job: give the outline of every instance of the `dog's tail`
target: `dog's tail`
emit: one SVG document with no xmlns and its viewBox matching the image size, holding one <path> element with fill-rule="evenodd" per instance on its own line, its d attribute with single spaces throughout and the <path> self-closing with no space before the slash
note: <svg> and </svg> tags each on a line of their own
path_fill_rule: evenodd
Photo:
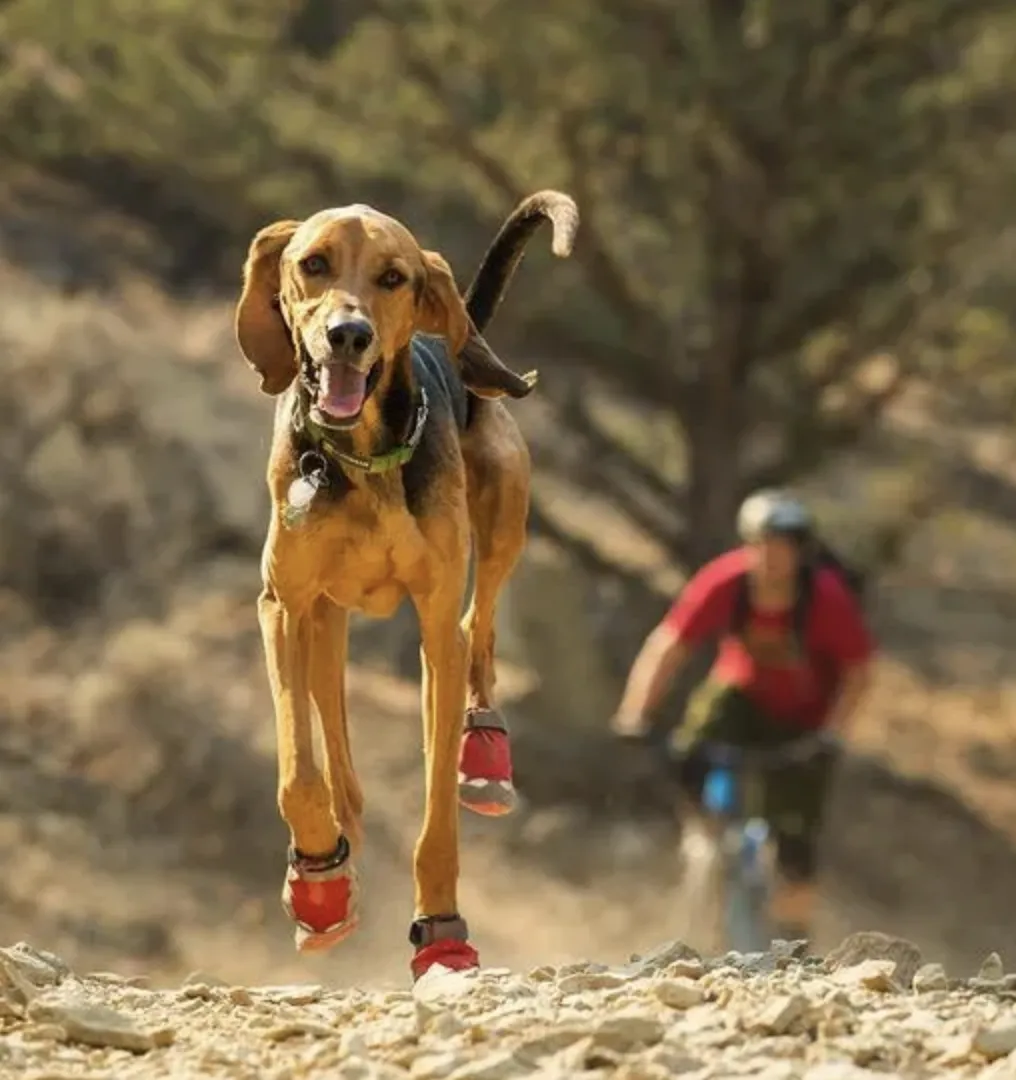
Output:
<svg viewBox="0 0 1016 1080">
<path fill-rule="evenodd" d="M 524 254 L 527 243 L 544 220 L 550 221 L 553 227 L 552 250 L 555 255 L 563 258 L 570 255 L 579 222 L 579 213 L 575 201 L 566 194 L 552 190 L 543 190 L 523 200 L 506 219 L 487 251 L 465 295 L 466 310 L 480 333 L 489 325 Z"/>
</svg>

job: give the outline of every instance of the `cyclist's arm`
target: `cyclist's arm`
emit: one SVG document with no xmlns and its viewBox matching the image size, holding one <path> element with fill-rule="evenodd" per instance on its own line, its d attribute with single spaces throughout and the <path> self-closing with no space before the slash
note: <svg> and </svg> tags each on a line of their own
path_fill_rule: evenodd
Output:
<svg viewBox="0 0 1016 1080">
<path fill-rule="evenodd" d="M 837 693 L 827 716 L 825 727 L 829 731 L 838 736 L 844 735 L 857 712 L 871 685 L 871 661 L 865 660 L 852 665 L 843 672 Z"/>
<path fill-rule="evenodd" d="M 651 632 L 645 641 L 631 668 L 621 702 L 612 722 L 613 731 L 621 735 L 636 736 L 644 734 L 648 729 L 648 717 L 662 700 L 673 679 L 688 656 L 688 649 L 667 623 L 663 623 Z"/>
<path fill-rule="evenodd" d="M 866 624 L 862 610 L 856 599 L 838 580 L 830 579 L 827 585 L 827 598 L 824 608 L 824 624 L 828 650 L 839 670 L 838 688 L 826 718 L 825 728 L 839 736 L 845 733 L 869 689 L 872 681 L 872 662 L 875 650 L 874 640 Z"/>
<path fill-rule="evenodd" d="M 660 624 L 645 641 L 631 669 L 621 703 L 612 721 L 613 730 L 618 734 L 629 736 L 643 735 L 649 730 L 649 716 L 662 700 L 674 678 L 690 654 L 704 641 L 717 635 L 729 619 L 732 576 L 726 562 L 717 560 L 701 568 L 689 581 Z"/>
</svg>

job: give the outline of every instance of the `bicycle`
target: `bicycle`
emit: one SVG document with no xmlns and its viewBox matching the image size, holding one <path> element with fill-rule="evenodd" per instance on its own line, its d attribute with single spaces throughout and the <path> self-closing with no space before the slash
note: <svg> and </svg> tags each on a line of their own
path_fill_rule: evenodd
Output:
<svg viewBox="0 0 1016 1080">
<path fill-rule="evenodd" d="M 835 748 L 836 742 L 825 732 L 809 734 L 774 748 L 748 748 L 720 743 L 703 743 L 696 749 L 710 764 L 703 787 L 702 800 L 706 821 L 684 823 L 683 835 L 685 914 L 690 932 L 695 935 L 720 918 L 719 934 L 727 947 L 742 953 L 761 952 L 770 948 L 774 930 L 768 914 L 775 864 L 770 825 L 761 814 L 762 772 L 805 761 L 818 753 Z"/>
</svg>

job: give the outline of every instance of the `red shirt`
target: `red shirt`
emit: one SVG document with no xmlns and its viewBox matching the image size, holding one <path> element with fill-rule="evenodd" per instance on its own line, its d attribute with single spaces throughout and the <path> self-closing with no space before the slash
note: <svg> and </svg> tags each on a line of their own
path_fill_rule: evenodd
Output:
<svg viewBox="0 0 1016 1080">
<path fill-rule="evenodd" d="M 797 727 L 819 728 L 825 719 L 842 675 L 851 667 L 869 660 L 875 647 L 857 600 L 833 569 L 819 568 L 814 580 L 806 623 L 803 651 L 797 648 L 793 625 L 793 610 L 765 611 L 752 608 L 741 636 L 729 633 L 739 581 L 749 568 L 748 551 L 740 547 L 707 563 L 692 577 L 663 620 L 663 625 L 691 648 L 719 637 L 719 651 L 711 673 L 718 682 L 740 688 L 772 718 Z"/>
</svg>

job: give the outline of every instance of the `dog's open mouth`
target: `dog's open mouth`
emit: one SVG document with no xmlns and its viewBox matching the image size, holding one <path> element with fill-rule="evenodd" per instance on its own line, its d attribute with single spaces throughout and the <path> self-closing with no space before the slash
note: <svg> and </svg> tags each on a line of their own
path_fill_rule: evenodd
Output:
<svg viewBox="0 0 1016 1080">
<path fill-rule="evenodd" d="M 352 420 L 360 414 L 367 396 L 367 385 L 369 373 L 362 372 L 348 364 L 334 361 L 323 366 L 320 372 L 317 405 L 329 417 L 339 420 Z"/>
<path fill-rule="evenodd" d="M 377 383 L 381 370 L 380 362 L 374 364 L 367 373 L 343 361 L 330 361 L 319 366 L 313 363 L 305 364 L 305 380 L 313 400 L 312 410 L 317 413 L 321 421 L 343 427 L 349 426 L 357 421 L 367 400 Z"/>
</svg>

